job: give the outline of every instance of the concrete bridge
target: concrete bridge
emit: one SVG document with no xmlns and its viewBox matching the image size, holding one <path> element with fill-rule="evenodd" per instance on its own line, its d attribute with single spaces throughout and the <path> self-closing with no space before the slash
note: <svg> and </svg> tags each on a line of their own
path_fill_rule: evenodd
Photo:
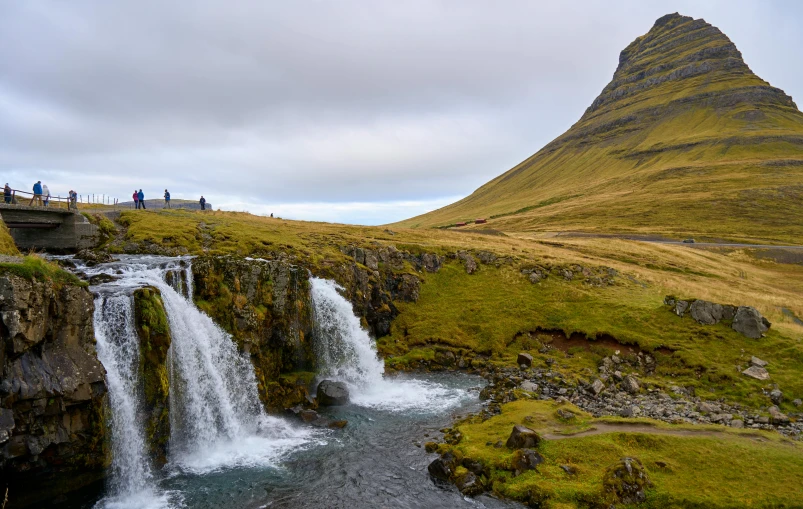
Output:
<svg viewBox="0 0 803 509">
<path fill-rule="evenodd" d="M 100 240 L 99 230 L 97 226 L 89 222 L 87 218 L 78 212 L 64 208 L 16 205 L 0 203 L 0 216 L 10 231 L 13 239 L 19 249 L 38 249 L 54 251 L 72 251 L 96 246 Z"/>
</svg>

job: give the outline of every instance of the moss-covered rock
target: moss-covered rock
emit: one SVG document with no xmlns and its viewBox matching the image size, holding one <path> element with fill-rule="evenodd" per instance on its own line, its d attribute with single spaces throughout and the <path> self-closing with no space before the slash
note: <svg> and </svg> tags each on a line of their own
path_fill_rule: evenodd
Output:
<svg viewBox="0 0 803 509">
<path fill-rule="evenodd" d="M 147 287 L 134 291 L 135 326 L 140 340 L 140 367 L 142 375 L 144 399 L 144 417 L 146 435 L 151 457 L 155 465 L 162 466 L 167 462 L 167 448 L 170 435 L 169 402 L 169 385 L 167 357 L 171 342 L 169 324 L 160 292 L 155 287 Z"/>
<path fill-rule="evenodd" d="M 636 504 L 646 500 L 645 489 L 652 485 L 641 461 L 637 458 L 625 457 L 616 463 L 608 467 L 603 476 L 603 492 L 602 497 L 606 507 L 619 503 L 626 504 Z"/>
</svg>

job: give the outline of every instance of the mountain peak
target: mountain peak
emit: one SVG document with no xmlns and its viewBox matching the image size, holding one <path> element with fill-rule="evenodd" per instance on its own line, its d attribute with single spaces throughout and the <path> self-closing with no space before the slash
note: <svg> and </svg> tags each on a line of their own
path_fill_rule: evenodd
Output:
<svg viewBox="0 0 803 509">
<path fill-rule="evenodd" d="M 488 183 L 463 200 L 439 210 L 400 223 L 405 226 L 443 226 L 484 216 L 490 219 L 487 227 L 502 230 L 597 229 L 657 232 L 708 232 L 723 237 L 734 234 L 733 225 L 738 223 L 739 235 L 749 231 L 756 238 L 803 238 L 803 221 L 789 219 L 803 217 L 803 115 L 789 96 L 752 73 L 737 47 L 723 32 L 705 21 L 674 13 L 660 17 L 646 34 L 638 37 L 621 52 L 613 78 L 572 127 L 528 159 Z"/>
</svg>

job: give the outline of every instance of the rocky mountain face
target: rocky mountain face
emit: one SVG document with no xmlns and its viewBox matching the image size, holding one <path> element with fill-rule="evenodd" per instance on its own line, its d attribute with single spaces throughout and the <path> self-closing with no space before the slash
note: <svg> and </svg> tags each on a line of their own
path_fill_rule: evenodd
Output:
<svg viewBox="0 0 803 509">
<path fill-rule="evenodd" d="M 637 38 L 622 51 L 613 78 L 571 128 L 528 159 L 453 205 L 403 222 L 400 226 L 446 226 L 480 217 L 490 219 L 483 227 L 503 230 L 562 229 L 661 232 L 701 232 L 721 236 L 790 239 L 803 236 L 803 222 L 798 219 L 803 209 L 803 117 L 792 98 L 752 73 L 733 42 L 717 28 L 703 20 L 671 13 L 657 20 L 648 33 Z"/>
<path fill-rule="evenodd" d="M 16 507 L 38 500 L 45 500 L 60 492 L 78 488 L 103 476 L 108 457 L 105 440 L 104 396 L 106 392 L 105 371 L 96 355 L 93 325 L 93 297 L 86 288 L 68 284 L 57 286 L 8 274 L 0 275 L 0 365 L 2 372 L 0 383 L 0 466 L 4 479 L 9 481 L 11 499 Z"/>
</svg>

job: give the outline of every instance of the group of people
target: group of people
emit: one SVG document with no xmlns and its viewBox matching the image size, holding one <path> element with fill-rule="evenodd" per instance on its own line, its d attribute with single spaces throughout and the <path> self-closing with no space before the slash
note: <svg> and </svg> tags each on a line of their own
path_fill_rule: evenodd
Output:
<svg viewBox="0 0 803 509">
<path fill-rule="evenodd" d="M 136 209 L 146 209 L 145 202 L 145 197 L 142 189 L 135 190 L 132 196 L 134 203 Z M 164 199 L 165 203 L 164 208 L 171 209 L 171 196 L 169 191 L 166 188 L 164 191 Z M 201 210 L 205 210 L 206 200 L 203 195 L 202 195 L 199 201 Z"/>
<path fill-rule="evenodd" d="M 43 184 L 40 180 L 35 183 L 32 189 L 33 193 L 28 205 L 32 206 L 35 204 L 39 206 L 49 206 L 51 199 L 51 194 L 47 185 Z M 12 204 L 16 203 L 15 191 L 6 183 L 4 187 L 4 202 L 7 204 Z M 73 209 L 77 209 L 77 194 L 74 190 L 70 190 L 68 197 L 68 208 Z"/>
</svg>

